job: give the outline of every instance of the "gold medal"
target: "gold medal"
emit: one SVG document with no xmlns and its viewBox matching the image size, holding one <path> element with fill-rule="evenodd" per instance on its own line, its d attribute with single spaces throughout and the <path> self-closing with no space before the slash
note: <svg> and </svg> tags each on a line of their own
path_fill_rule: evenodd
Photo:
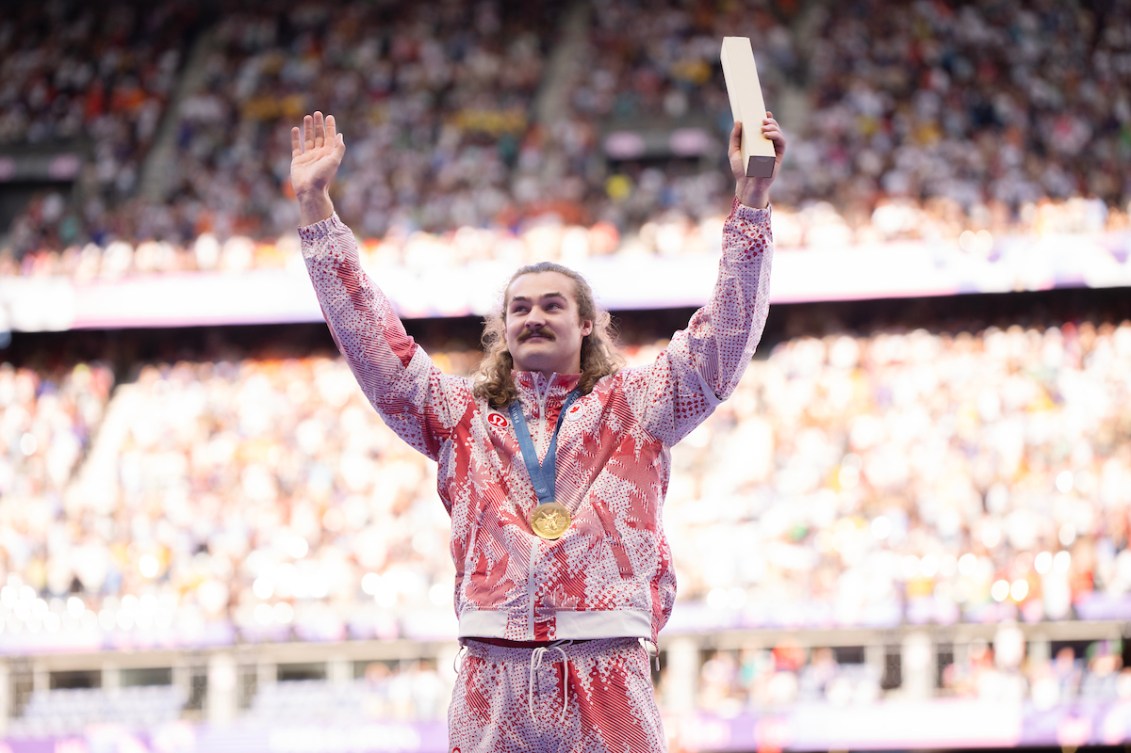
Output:
<svg viewBox="0 0 1131 753">
<path fill-rule="evenodd" d="M 562 504 L 555 502 L 546 502 L 536 506 L 530 514 L 530 524 L 535 534 L 546 540 L 555 540 L 561 537 L 569 527 L 571 522 L 571 516 L 569 510 Z"/>
</svg>

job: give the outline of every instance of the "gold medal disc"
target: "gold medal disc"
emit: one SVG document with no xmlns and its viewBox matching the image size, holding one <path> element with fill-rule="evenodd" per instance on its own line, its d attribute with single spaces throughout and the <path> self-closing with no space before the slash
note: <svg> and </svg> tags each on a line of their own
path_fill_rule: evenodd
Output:
<svg viewBox="0 0 1131 753">
<path fill-rule="evenodd" d="M 530 524 L 535 534 L 546 540 L 555 540 L 561 537 L 569 527 L 571 522 L 571 516 L 569 510 L 562 504 L 555 502 L 547 502 L 536 506 L 530 515 Z"/>
</svg>

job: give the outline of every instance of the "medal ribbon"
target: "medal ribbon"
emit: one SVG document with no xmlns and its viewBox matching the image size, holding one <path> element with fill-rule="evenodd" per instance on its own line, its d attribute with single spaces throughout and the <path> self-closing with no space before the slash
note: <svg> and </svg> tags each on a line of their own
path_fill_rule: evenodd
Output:
<svg viewBox="0 0 1131 753">
<path fill-rule="evenodd" d="M 507 408 L 515 427 L 515 433 L 531 480 L 540 504 L 555 501 L 556 474 L 556 453 L 558 434 L 568 408 L 581 394 L 575 388 L 565 399 L 560 410 L 550 443 L 543 462 L 539 463 L 533 440 L 520 403 L 514 400 Z"/>
</svg>

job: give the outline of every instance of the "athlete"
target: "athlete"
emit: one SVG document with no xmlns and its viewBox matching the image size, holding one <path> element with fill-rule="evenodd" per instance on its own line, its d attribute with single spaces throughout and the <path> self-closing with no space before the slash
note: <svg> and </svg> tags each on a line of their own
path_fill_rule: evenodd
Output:
<svg viewBox="0 0 1131 753">
<path fill-rule="evenodd" d="M 463 657 L 448 716 L 450 747 L 462 753 L 664 751 L 665 739 L 651 681 L 649 657 L 672 610 L 677 584 L 660 516 L 670 471 L 669 450 L 733 392 L 759 341 L 767 315 L 772 243 L 769 196 L 773 178 L 749 178 L 742 171 L 740 123 L 730 132 L 729 155 L 736 191 L 723 236 L 717 280 L 709 300 L 651 364 L 623 368 L 608 334 L 608 314 L 597 309 L 588 283 L 576 272 L 551 262 L 520 268 L 507 284 L 500 309 L 486 324 L 484 361 L 473 379 L 443 373 L 405 331 L 386 296 L 360 267 L 356 238 L 335 212 L 329 190 L 347 149 L 333 117 L 315 111 L 292 130 L 291 180 L 300 210 L 302 253 L 330 331 L 365 394 L 385 422 L 405 441 L 438 463 L 438 496 L 451 517 L 450 549 L 456 568 L 454 599 Z M 777 175 L 787 143 L 777 122 L 769 112 L 760 127 L 775 149 Z"/>
</svg>

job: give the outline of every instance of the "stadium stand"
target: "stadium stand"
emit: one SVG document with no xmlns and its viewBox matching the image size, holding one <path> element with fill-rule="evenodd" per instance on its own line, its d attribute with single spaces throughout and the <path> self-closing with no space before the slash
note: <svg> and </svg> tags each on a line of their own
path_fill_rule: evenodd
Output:
<svg viewBox="0 0 1131 753">
<path fill-rule="evenodd" d="M 631 2 L 283 2 L 86 4 L 52 0 L 0 20 L 0 329 L 36 310 L 39 296 L 10 293 L 29 280 L 96 291 L 121 280 L 200 277 L 217 300 L 252 271 L 295 270 L 294 210 L 287 186 L 287 129 L 302 111 L 321 106 L 345 123 L 350 156 L 335 200 L 377 269 L 417 272 L 549 257 L 578 262 L 633 258 L 682 264 L 711 256 L 729 190 L 720 168 L 729 111 L 716 58 L 723 33 L 754 35 L 768 101 L 791 135 L 790 159 L 775 191 L 775 234 L 783 255 L 829 250 L 866 261 L 926 248 L 1038 266 L 1045 243 L 1123 270 L 1130 259 L 1131 7 L 1129 2 Z M 774 307 L 768 337 L 734 397 L 675 451 L 666 518 L 681 594 L 655 676 L 675 751 L 1110 744 L 1131 740 L 1131 549 L 1130 312 L 1123 295 L 1074 272 L 994 288 L 1002 294 L 839 305 L 820 298 Z M 434 495 L 434 471 L 379 424 L 321 327 L 281 317 L 244 330 L 212 318 L 154 331 L 144 311 L 106 331 L 70 330 L 68 319 L 2 332 L 0 386 L 0 748 L 22 753 L 77 737 L 105 745 L 129 733 L 135 750 L 439 750 L 455 655 L 446 518 Z M 469 373 L 476 364 L 477 319 L 411 319 L 410 327 L 446 371 Z M 617 313 L 630 361 L 651 359 L 687 312 L 685 299 Z"/>
<path fill-rule="evenodd" d="M 411 232 L 445 233 L 461 225 L 490 231 L 499 243 L 540 220 L 599 230 L 583 251 L 599 255 L 620 244 L 639 244 L 652 253 L 682 253 L 727 201 L 718 166 L 730 114 L 717 61 L 717 38 L 744 25 L 758 38 L 768 102 L 782 102 L 796 144 L 777 187 L 781 243 L 787 247 L 850 247 L 908 239 L 956 238 L 962 231 L 1093 233 L 1129 230 L 1125 172 L 1127 95 L 1119 85 L 1131 57 L 1120 19 L 1126 2 L 1029 6 L 968 3 L 909 4 L 885 14 L 868 2 L 733 5 L 578 3 L 556 14 L 548 4 L 478 3 L 468 26 L 461 3 L 424 6 L 391 0 L 329 11 L 322 3 L 290 4 L 259 0 L 214 17 L 176 2 L 143 26 L 137 6 L 97 11 L 62 2 L 51 5 L 62 19 L 76 18 L 61 39 L 110 27 L 124 41 L 143 33 L 155 50 L 111 57 L 120 67 L 95 75 L 77 62 L 52 76 L 103 80 L 124 103 L 81 115 L 69 78 L 57 82 L 43 72 L 41 47 L 62 42 L 43 33 L 43 17 L 30 13 L 7 22 L 13 122 L 4 131 L 10 153 L 84 125 L 97 160 L 69 194 L 62 183 L 36 193 L 11 224 L 0 253 L 7 274 L 89 274 L 103 256 L 137 256 L 115 246 L 157 241 L 169 247 L 124 265 L 135 274 L 212 267 L 200 244 L 243 238 L 260 246 L 251 264 L 277 266 L 276 241 L 293 233 L 296 213 L 286 194 L 288 128 L 306 108 L 336 110 L 356 157 L 344 168 L 337 202 L 361 236 L 388 239 L 395 248 Z M 641 228 L 658 223 L 675 239 L 658 248 Z M 24 100 L 39 104 L 40 130 L 20 127 L 29 116 Z M 1064 65 L 1045 64 L 1054 50 Z M 651 29 L 639 39 L 624 29 Z M 123 185 L 106 189 L 107 174 Z"/>
</svg>

